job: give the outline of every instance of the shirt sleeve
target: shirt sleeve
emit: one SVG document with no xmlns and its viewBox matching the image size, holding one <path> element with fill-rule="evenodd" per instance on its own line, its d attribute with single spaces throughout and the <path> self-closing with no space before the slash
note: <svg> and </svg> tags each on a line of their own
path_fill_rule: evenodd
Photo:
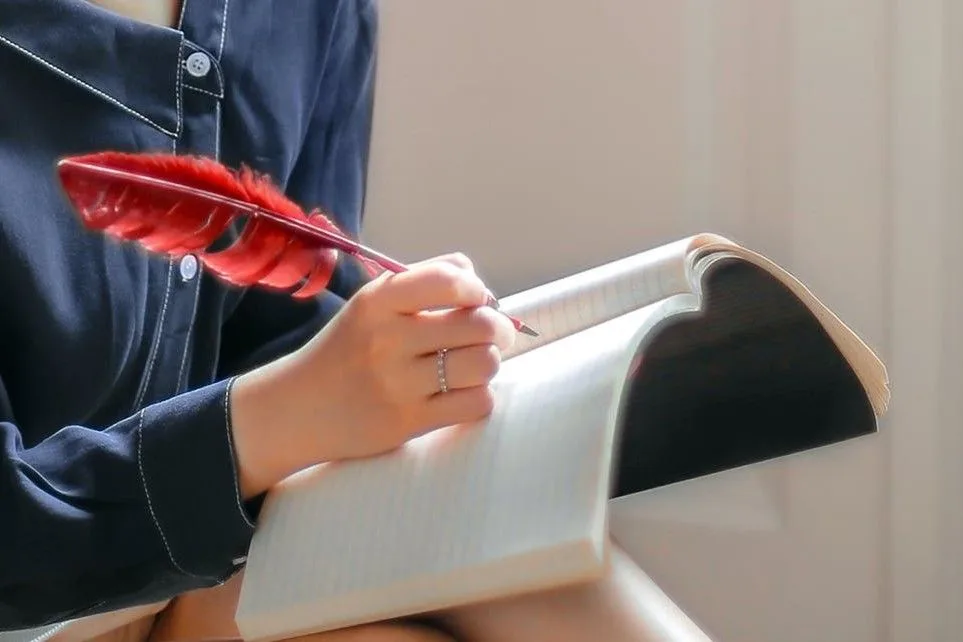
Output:
<svg viewBox="0 0 963 642">
<path fill-rule="evenodd" d="M 327 292 L 308 302 L 295 301 L 288 295 L 255 288 L 248 290 L 222 327 L 217 382 L 154 404 L 106 428 L 68 424 L 40 443 L 25 445 L 16 423 L 0 421 L 0 630 L 24 628 L 166 599 L 187 591 L 221 583 L 241 568 L 255 527 L 239 493 L 229 411 L 232 377 L 297 348 L 318 331 L 368 279 L 354 259 L 342 258 Z M 377 19 L 372 0 L 342 0 L 306 138 L 285 191 L 305 208 L 324 208 L 346 233 L 358 237 L 361 227 L 372 113 Z M 0 402 L 7 396 L 0 378 Z"/>
<path fill-rule="evenodd" d="M 0 596 L 0 630 L 24 628 L 134 605 L 160 601 L 188 590 L 219 584 L 239 569 L 254 529 L 239 494 L 228 407 L 232 378 L 152 405 L 104 430 L 69 424 L 35 446 L 24 447 L 17 425 L 0 421 Z M 7 394 L 0 380 L 0 398 Z"/>
<path fill-rule="evenodd" d="M 307 211 L 318 208 L 327 213 L 345 233 L 356 239 L 361 236 L 371 135 L 377 50 L 378 14 L 373 0 L 343 0 L 337 13 L 323 75 L 301 152 L 285 188 L 286 194 Z M 342 255 L 326 292 L 309 301 L 294 300 L 287 294 L 256 288 L 247 291 L 224 326 L 220 375 L 227 376 L 250 369 L 297 348 L 319 331 L 369 278 L 357 260 Z"/>
</svg>

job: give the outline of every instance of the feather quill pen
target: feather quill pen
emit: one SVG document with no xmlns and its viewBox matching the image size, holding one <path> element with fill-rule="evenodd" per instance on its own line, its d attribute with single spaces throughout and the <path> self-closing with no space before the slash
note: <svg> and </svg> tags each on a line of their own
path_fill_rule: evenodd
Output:
<svg viewBox="0 0 963 642">
<path fill-rule="evenodd" d="M 408 267 L 349 238 L 320 209 L 308 213 L 282 193 L 269 179 L 246 168 L 234 172 L 212 158 L 158 153 L 131 153 L 107 151 L 63 158 L 57 164 L 57 173 L 68 199 L 86 226 L 121 240 L 137 242 L 148 251 L 176 256 L 194 253 L 212 274 L 235 286 L 258 286 L 289 291 L 295 299 L 315 296 L 328 286 L 341 252 L 358 259 L 372 277 L 384 270 L 403 273 Z M 210 246 L 223 235 L 230 225 L 247 217 L 239 237 L 228 248 L 211 251 Z M 518 331 L 537 337 L 534 329 L 509 316 Z M 489 304 L 497 308 L 497 302 L 492 298 Z"/>
</svg>

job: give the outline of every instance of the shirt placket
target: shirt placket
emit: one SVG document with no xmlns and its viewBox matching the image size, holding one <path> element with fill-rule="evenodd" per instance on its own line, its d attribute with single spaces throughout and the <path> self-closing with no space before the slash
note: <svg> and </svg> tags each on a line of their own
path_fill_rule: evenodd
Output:
<svg viewBox="0 0 963 642">
<path fill-rule="evenodd" d="M 189 384 L 193 331 L 202 281 L 202 265 L 194 253 L 169 261 L 165 297 L 158 323 L 155 350 L 148 362 L 148 371 L 145 375 L 141 405 L 165 398 L 185 390 Z M 223 75 L 216 56 L 189 40 L 184 40 L 180 58 L 180 93 L 178 101 L 182 124 L 180 136 L 172 141 L 172 152 L 219 158 L 222 102 L 224 91 Z"/>
</svg>

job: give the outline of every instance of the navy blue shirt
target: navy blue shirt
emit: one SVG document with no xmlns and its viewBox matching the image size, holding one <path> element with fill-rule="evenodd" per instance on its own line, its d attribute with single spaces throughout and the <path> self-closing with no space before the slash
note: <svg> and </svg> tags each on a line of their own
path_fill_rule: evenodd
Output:
<svg viewBox="0 0 963 642">
<path fill-rule="evenodd" d="M 361 284 L 364 276 L 344 261 L 327 294 L 306 303 L 263 290 L 230 288 L 206 275 L 193 257 L 173 261 L 85 230 L 63 196 L 53 169 L 59 157 L 98 150 L 157 151 L 209 155 L 232 167 L 245 164 L 272 177 L 299 204 L 326 209 L 348 234 L 359 235 L 371 117 L 377 20 L 372 0 L 186 0 L 178 29 L 136 22 L 81 0 L 0 0 L 0 630 L 16 629 L 168 598 L 178 593 L 223 582 L 241 567 L 252 535 L 256 507 L 240 500 L 227 408 L 232 377 L 295 348 L 314 334 Z"/>
</svg>

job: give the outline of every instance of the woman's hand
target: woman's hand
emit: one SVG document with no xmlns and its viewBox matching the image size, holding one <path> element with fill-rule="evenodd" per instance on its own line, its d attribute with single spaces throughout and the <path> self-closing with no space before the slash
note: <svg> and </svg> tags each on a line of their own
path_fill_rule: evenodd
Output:
<svg viewBox="0 0 963 642">
<path fill-rule="evenodd" d="M 413 265 L 407 273 L 383 275 L 361 289 L 317 336 L 296 352 L 238 378 L 232 394 L 232 418 L 243 486 L 248 494 L 257 494 L 299 469 L 319 462 L 376 455 L 395 448 L 412 438 L 440 427 L 483 419 L 492 411 L 493 399 L 489 384 L 499 369 L 501 352 L 512 345 L 516 333 L 508 319 L 485 305 L 489 293 L 465 256 L 451 255 Z M 439 350 L 447 350 L 445 361 L 446 392 L 442 392 L 438 366 Z"/>
<path fill-rule="evenodd" d="M 414 265 L 409 272 L 382 277 L 364 287 L 332 322 L 295 357 L 301 409 L 298 417 L 306 431 L 316 433 L 324 459 L 343 459 L 377 454 L 395 448 L 413 437 L 438 427 L 480 419 L 491 413 L 493 403 L 489 383 L 500 366 L 500 350 L 510 347 L 515 331 L 510 322 L 485 304 L 488 292 L 466 258 L 455 256 Z M 442 393 L 438 369 L 438 350 L 447 349 L 445 372 L 448 391 Z"/>
</svg>

